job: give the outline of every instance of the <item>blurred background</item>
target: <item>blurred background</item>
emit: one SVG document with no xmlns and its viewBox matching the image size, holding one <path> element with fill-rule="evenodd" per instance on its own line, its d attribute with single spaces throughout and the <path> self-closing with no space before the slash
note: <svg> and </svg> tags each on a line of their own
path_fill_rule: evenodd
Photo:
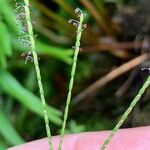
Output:
<svg viewBox="0 0 150 150">
<path fill-rule="evenodd" d="M 67 22 L 70 19 L 78 19 L 74 12 L 77 7 L 81 8 L 85 14 L 85 23 L 87 26 L 83 33 L 81 44 L 81 50 L 79 56 L 76 73 L 71 105 L 67 124 L 66 133 L 71 133 L 87 131 L 96 131 L 112 129 L 128 106 L 149 74 L 148 70 L 142 70 L 140 69 L 149 67 L 150 63 L 148 54 L 150 49 L 150 0 L 91 0 L 31 0 L 30 6 L 34 31 L 37 36 L 35 37 L 44 88 L 45 92 L 46 100 L 49 105 L 48 110 L 52 135 L 60 134 L 62 115 L 64 110 L 67 92 L 74 49 L 72 47 L 74 46 L 76 34 L 76 28 Z M 16 11 L 16 7 L 21 5 L 12 0 L 0 0 L 0 150 L 3 150 L 10 146 L 45 137 L 46 134 L 38 88 L 33 64 L 30 60 L 25 64 L 27 54 L 23 53 L 31 50 L 19 41 L 20 23 L 17 24 L 16 18 L 22 11 L 21 9 Z M 127 119 L 122 128 L 142 126 L 150 124 L 150 93 L 148 89 Z M 21 0 L 17 0 L 23 4 Z"/>
</svg>

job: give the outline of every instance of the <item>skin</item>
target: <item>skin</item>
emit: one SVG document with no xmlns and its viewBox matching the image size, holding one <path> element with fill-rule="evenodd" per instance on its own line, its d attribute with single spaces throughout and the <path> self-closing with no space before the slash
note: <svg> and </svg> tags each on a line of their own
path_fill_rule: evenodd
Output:
<svg viewBox="0 0 150 150">
<path fill-rule="evenodd" d="M 117 133 L 113 138 L 109 145 L 108 144 L 107 150 L 150 150 L 150 126 L 146 126 L 144 127 L 133 128 L 125 129 L 120 129 Z M 111 131 L 103 131 L 101 132 L 85 132 L 83 133 L 66 135 L 64 138 L 63 146 L 63 150 L 99 150 L 101 145 L 110 132 Z M 46 138 L 44 139 L 42 139 L 31 142 L 8 149 L 9 150 L 49 150 L 48 142 L 47 142 Z M 57 147 L 59 142 L 59 138 L 58 136 L 54 136 L 52 139 L 54 150 L 57 150 Z"/>
</svg>

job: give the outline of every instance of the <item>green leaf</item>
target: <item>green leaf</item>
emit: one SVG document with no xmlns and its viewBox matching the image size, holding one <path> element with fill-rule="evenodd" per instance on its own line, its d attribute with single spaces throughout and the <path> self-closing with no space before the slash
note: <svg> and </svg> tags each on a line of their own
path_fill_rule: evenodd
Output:
<svg viewBox="0 0 150 150">
<path fill-rule="evenodd" d="M 2 50 L 1 45 L 0 46 L 0 68 L 6 68 L 6 58 Z"/>
<path fill-rule="evenodd" d="M 11 74 L 6 71 L 2 70 L 0 70 L 0 89 L 1 87 L 3 91 L 15 98 L 15 100 L 16 100 L 23 105 L 33 112 L 37 114 L 42 117 L 43 117 L 43 111 L 40 99 L 33 94 L 22 86 Z M 61 112 L 54 108 L 50 106 L 47 106 L 48 116 L 50 120 L 51 121 L 56 124 L 59 125 L 61 124 L 61 121 L 60 116 L 62 115 Z"/>
<path fill-rule="evenodd" d="M 8 146 L 0 140 L 0 150 L 6 150 L 6 149 Z"/>
<path fill-rule="evenodd" d="M 72 63 L 72 59 L 73 51 L 72 49 L 67 49 L 59 47 L 53 46 L 50 45 L 40 41 L 41 40 L 36 40 L 37 52 L 39 52 L 41 54 L 52 56 L 66 63 L 70 64 Z M 24 47 L 21 43 L 18 42 L 17 38 L 16 38 L 12 36 L 11 39 L 13 46 L 14 49 L 18 51 L 23 52 L 29 50 L 31 49 L 29 48 Z"/>
<path fill-rule="evenodd" d="M 9 56 L 12 54 L 11 42 L 10 41 L 10 36 L 6 26 L 3 22 L 0 22 L 0 35 L 1 39 L 0 37 L 0 43 L 2 50 L 2 52 L 3 50 L 5 54 Z"/>
<path fill-rule="evenodd" d="M 66 50 L 65 49 L 53 46 L 51 46 L 42 42 L 38 41 L 36 41 L 36 45 L 39 52 L 43 54 L 47 54 L 62 60 L 67 63 L 71 63 L 72 61 L 72 60 L 71 56 L 73 55 L 73 51 L 72 49 Z"/>
<path fill-rule="evenodd" d="M 11 7 L 10 6 L 10 2 L 9 4 L 8 0 L 0 0 L 0 15 L 2 15 L 4 19 L 7 23 L 10 29 L 17 34 L 18 34 L 18 29 L 16 25 L 14 13 Z"/>
<path fill-rule="evenodd" d="M 0 133 L 6 141 L 10 144 L 15 145 L 19 144 L 24 143 L 24 141 L 20 136 L 12 125 L 10 121 L 9 121 L 7 116 L 2 112 L 1 107 L 0 109 L 0 123 L 1 121 L 0 126 Z"/>
</svg>

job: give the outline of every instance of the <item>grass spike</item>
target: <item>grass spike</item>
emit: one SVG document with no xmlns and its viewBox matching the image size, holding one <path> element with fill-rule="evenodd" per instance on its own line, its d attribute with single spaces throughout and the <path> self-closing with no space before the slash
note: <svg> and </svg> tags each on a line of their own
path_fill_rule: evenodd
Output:
<svg viewBox="0 0 150 150">
<path fill-rule="evenodd" d="M 119 121 L 111 132 L 102 145 L 100 149 L 101 150 L 105 150 L 108 145 L 112 139 L 113 137 L 119 129 L 126 119 L 137 103 L 140 99 L 141 97 L 144 93 L 150 84 L 150 74 L 149 76 L 146 81 L 145 81 L 143 85 L 136 96 L 135 97 L 132 101 L 130 105 L 124 113 Z"/>
<path fill-rule="evenodd" d="M 72 67 L 71 72 L 71 76 L 69 84 L 69 88 L 67 97 L 65 110 L 64 113 L 63 121 L 61 130 L 60 141 L 58 146 L 58 150 L 62 150 L 63 139 L 66 125 L 66 123 L 68 115 L 69 109 L 71 98 L 72 91 L 73 87 L 75 74 L 77 62 L 78 55 L 80 48 L 80 42 L 82 34 L 83 29 L 83 25 L 84 15 L 80 9 L 78 7 L 75 11 L 75 13 L 78 13 L 79 20 L 79 24 L 75 27 L 77 27 L 77 34 L 76 38 L 75 49 L 74 54 Z"/>
<path fill-rule="evenodd" d="M 48 115 L 47 111 L 45 98 L 44 95 L 43 85 L 41 79 L 41 75 L 38 61 L 38 57 L 36 51 L 35 41 L 34 38 L 33 29 L 31 21 L 29 6 L 29 0 L 24 0 L 25 6 L 26 21 L 27 23 L 28 32 L 30 39 L 31 45 L 31 49 L 33 57 L 34 64 L 37 78 L 38 82 L 39 89 L 41 101 L 42 101 L 43 111 L 44 117 L 46 128 L 47 135 L 48 139 L 49 147 L 50 145 L 50 150 L 53 150 L 53 148 L 51 140 L 51 133 L 49 123 Z"/>
</svg>

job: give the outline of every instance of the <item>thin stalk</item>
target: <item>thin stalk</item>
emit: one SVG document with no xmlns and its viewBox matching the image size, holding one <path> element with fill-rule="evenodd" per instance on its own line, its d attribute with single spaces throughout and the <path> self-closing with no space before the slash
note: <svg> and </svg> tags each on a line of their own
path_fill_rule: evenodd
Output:
<svg viewBox="0 0 150 150">
<path fill-rule="evenodd" d="M 68 115 L 69 108 L 70 104 L 72 91 L 73 87 L 75 74 L 77 62 L 77 59 L 80 47 L 80 42 L 83 29 L 82 30 L 83 24 L 84 16 L 81 12 L 80 17 L 79 23 L 77 29 L 77 33 L 75 47 L 74 55 L 73 59 L 73 63 L 71 71 L 71 76 L 69 84 L 69 89 L 67 97 L 65 110 L 64 113 L 63 121 L 61 131 L 59 146 L 58 145 L 58 150 L 62 150 L 62 146 L 64 134 L 65 128 L 66 127 L 66 123 Z"/>
<path fill-rule="evenodd" d="M 46 128 L 47 135 L 48 139 L 49 147 L 50 145 L 50 150 L 53 150 L 53 148 L 51 140 L 51 133 L 49 123 L 48 115 L 47 111 L 45 98 L 44 95 L 43 85 L 41 79 L 41 75 L 38 61 L 38 57 L 36 51 L 35 41 L 34 38 L 33 29 L 31 21 L 29 6 L 29 0 L 24 0 L 25 4 L 25 8 L 26 20 L 28 29 L 28 33 L 30 38 L 31 45 L 31 49 L 33 57 L 34 64 L 37 78 L 39 90 L 40 96 L 42 103 L 44 117 Z"/>
<path fill-rule="evenodd" d="M 149 76 L 146 81 L 145 81 L 143 85 L 139 91 L 138 93 L 133 100 L 130 105 L 122 116 L 118 123 L 117 124 L 106 139 L 102 145 L 100 149 L 101 150 L 105 150 L 108 145 L 112 139 L 113 137 L 119 129 L 126 119 L 137 103 L 140 99 L 143 94 L 146 90 L 150 84 L 150 74 Z"/>
</svg>

